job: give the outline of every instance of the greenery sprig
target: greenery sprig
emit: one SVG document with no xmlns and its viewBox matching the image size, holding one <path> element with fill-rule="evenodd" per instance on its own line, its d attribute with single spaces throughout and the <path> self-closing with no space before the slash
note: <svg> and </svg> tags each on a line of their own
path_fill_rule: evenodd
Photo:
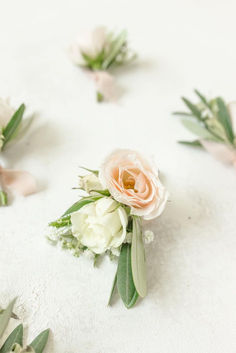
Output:
<svg viewBox="0 0 236 353">
<path fill-rule="evenodd" d="M 49 334 L 49 329 L 45 330 L 38 335 L 26 348 L 23 348 L 23 336 L 24 330 L 22 324 L 19 324 L 11 333 L 3 344 L 0 348 L 0 353 L 28 353 L 26 352 L 33 353 L 43 353 L 45 347 L 47 343 Z M 0 312 L 0 337 L 1 339 L 7 327 L 11 317 L 16 317 L 13 313 L 13 309 L 16 299 L 9 303 L 9 304 L 5 310 L 1 309 Z"/>
<path fill-rule="evenodd" d="M 193 134 L 197 135 L 198 139 L 191 141 L 180 141 L 178 142 L 186 145 L 197 146 L 202 146 L 201 140 L 211 141 L 226 144 L 232 148 L 236 148 L 236 137 L 233 126 L 232 118 L 229 110 L 227 105 L 222 97 L 217 97 L 213 99 L 209 100 L 204 96 L 196 89 L 195 92 L 199 99 L 199 102 L 196 104 L 192 103 L 192 102 L 183 96 L 182 99 L 189 111 L 187 112 L 175 112 L 172 114 L 182 116 L 182 122 L 185 127 Z"/>
</svg>

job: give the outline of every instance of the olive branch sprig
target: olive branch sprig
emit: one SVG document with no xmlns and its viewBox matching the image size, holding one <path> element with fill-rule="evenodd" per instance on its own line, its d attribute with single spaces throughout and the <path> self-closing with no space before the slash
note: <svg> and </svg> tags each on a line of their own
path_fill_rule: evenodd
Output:
<svg viewBox="0 0 236 353">
<path fill-rule="evenodd" d="M 184 112 L 180 111 L 172 113 L 175 115 L 182 116 L 182 123 L 189 131 L 198 136 L 197 140 L 189 141 L 180 141 L 178 142 L 186 145 L 197 146 L 201 146 L 201 139 L 226 144 L 232 148 L 236 148 L 236 137 L 230 112 L 227 105 L 222 97 L 217 97 L 213 99 L 209 100 L 204 96 L 196 89 L 195 92 L 199 99 L 199 102 L 196 104 L 192 103 L 189 99 L 182 97 L 183 101 L 189 110 L 189 112 Z"/>
</svg>

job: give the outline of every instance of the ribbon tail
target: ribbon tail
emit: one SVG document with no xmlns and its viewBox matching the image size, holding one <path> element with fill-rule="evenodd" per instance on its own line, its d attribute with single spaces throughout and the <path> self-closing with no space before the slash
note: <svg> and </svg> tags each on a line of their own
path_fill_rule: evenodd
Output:
<svg viewBox="0 0 236 353">
<path fill-rule="evenodd" d="M 226 145 L 212 141 L 204 140 L 200 140 L 200 142 L 207 152 L 209 152 L 213 157 L 222 162 L 228 164 L 235 164 L 236 162 L 236 151 L 232 149 Z"/>
<path fill-rule="evenodd" d="M 3 185 L 8 188 L 11 189 L 24 196 L 26 196 L 36 192 L 36 182 L 33 176 L 29 173 L 25 171 L 24 171 L 5 169 L 1 168 L 1 180 Z"/>
<path fill-rule="evenodd" d="M 104 99 L 108 101 L 115 100 L 116 96 L 116 93 L 114 77 L 107 72 L 105 71 L 97 71 L 92 73 L 92 75 L 96 85 L 97 90 L 104 98 Z"/>
</svg>

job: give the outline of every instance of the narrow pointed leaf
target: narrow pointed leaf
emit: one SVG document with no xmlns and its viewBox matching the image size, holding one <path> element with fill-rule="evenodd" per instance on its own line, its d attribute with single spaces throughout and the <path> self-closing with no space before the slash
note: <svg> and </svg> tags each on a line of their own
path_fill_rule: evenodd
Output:
<svg viewBox="0 0 236 353">
<path fill-rule="evenodd" d="M 135 292 L 132 299 L 129 304 L 128 307 L 129 308 L 133 307 L 136 303 L 137 300 L 139 296 L 137 291 L 135 289 Z"/>
<path fill-rule="evenodd" d="M 17 326 L 9 336 L 5 342 L 0 350 L 0 353 L 7 353 L 12 350 L 13 345 L 17 343 L 18 344 L 21 346 L 23 345 L 23 325 L 21 324 Z"/>
<path fill-rule="evenodd" d="M 110 295 L 109 300 L 107 305 L 110 306 L 111 304 L 112 298 L 114 294 L 116 288 L 117 282 L 117 272 L 116 272 L 113 282 L 113 283 Z"/>
<path fill-rule="evenodd" d="M 95 196 L 93 197 L 83 198 L 77 202 L 72 205 L 63 215 L 62 217 L 66 217 L 65 216 L 77 211 L 84 206 L 89 203 L 94 202 L 101 198 L 101 196 Z"/>
<path fill-rule="evenodd" d="M 98 170 L 94 170 L 86 168 L 82 166 L 80 166 L 80 168 L 89 172 L 97 176 L 99 175 L 99 171 Z"/>
<path fill-rule="evenodd" d="M 193 120 L 183 118 L 181 121 L 185 128 L 186 128 L 192 133 L 198 136 L 199 137 L 206 139 L 215 139 L 213 135 L 204 127 L 200 125 L 201 124 Z"/>
<path fill-rule="evenodd" d="M 202 146 L 199 140 L 189 141 L 185 141 L 182 140 L 178 141 L 178 143 L 191 146 L 196 147 L 202 147 Z"/>
<path fill-rule="evenodd" d="M 112 43 L 112 48 L 106 59 L 104 61 L 102 66 L 104 70 L 110 67 L 112 63 L 118 54 L 122 46 L 123 46 L 127 39 L 127 31 L 125 30 L 123 30 Z"/>
<path fill-rule="evenodd" d="M 196 89 L 194 90 L 197 95 L 200 99 L 203 104 L 208 108 L 211 110 L 212 110 L 212 107 L 211 106 L 205 97 Z"/>
<path fill-rule="evenodd" d="M 95 192 L 104 196 L 110 196 L 110 194 L 109 190 L 105 189 L 106 190 L 99 190 L 93 189 L 95 190 L 90 190 L 90 194 L 91 192 Z"/>
<path fill-rule="evenodd" d="M 220 122 L 224 128 L 228 138 L 231 143 L 235 142 L 234 141 L 234 135 L 232 123 L 230 114 L 224 101 L 221 97 L 217 97 L 219 98 L 216 98 L 216 103 L 218 108 L 217 117 Z"/>
<path fill-rule="evenodd" d="M 34 349 L 35 353 L 42 353 L 47 343 L 49 334 L 49 329 L 46 330 L 40 333 L 30 345 L 30 347 Z"/>
<path fill-rule="evenodd" d="M 123 302 L 127 308 L 130 308 L 136 291 L 134 284 L 132 273 L 131 264 L 131 245 L 129 244 L 123 244 L 120 255 L 119 259 L 117 275 L 117 286 L 119 294 Z"/>
<path fill-rule="evenodd" d="M 145 297 L 147 293 L 146 270 L 145 258 L 145 254 L 142 235 L 141 222 L 139 218 L 137 217 L 133 217 L 133 231 L 131 251 L 132 271 L 134 284 L 136 289 L 138 293 L 141 297 Z"/>
<path fill-rule="evenodd" d="M 198 108 L 197 106 L 190 102 L 187 98 L 183 97 L 182 98 L 182 99 L 192 113 L 198 120 L 202 120 L 201 112 Z"/>
<path fill-rule="evenodd" d="M 14 114 L 9 122 L 5 128 L 3 132 L 4 139 L 3 148 L 7 143 L 13 137 L 16 130 L 19 126 L 22 120 L 25 109 L 25 105 L 23 103 Z"/>
<path fill-rule="evenodd" d="M 8 306 L 0 315 L 0 338 L 1 338 L 8 324 L 12 314 L 13 309 L 16 299 L 14 299 Z"/>
<path fill-rule="evenodd" d="M 185 112 L 177 111 L 172 113 L 174 115 L 180 116 L 184 116 L 193 117 L 193 115 L 194 114 Z"/>
</svg>

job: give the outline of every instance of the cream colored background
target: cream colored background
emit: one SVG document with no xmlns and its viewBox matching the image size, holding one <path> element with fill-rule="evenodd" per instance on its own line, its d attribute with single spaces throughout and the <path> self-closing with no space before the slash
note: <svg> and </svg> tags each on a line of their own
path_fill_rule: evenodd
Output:
<svg viewBox="0 0 236 353">
<path fill-rule="evenodd" d="M 0 210 L 0 301 L 3 305 L 12 297 L 19 296 L 16 311 L 30 327 L 28 334 L 29 340 L 43 328 L 50 327 L 52 331 L 47 353 L 232 353 L 236 352 L 235 319 L 236 310 L 235 297 L 236 242 L 235 225 L 236 201 L 236 172 L 214 160 L 206 153 L 176 144 L 177 138 L 191 138 L 175 117 L 171 116 L 171 111 L 183 108 L 179 98 L 182 94 L 194 98 L 191 90 L 195 87 L 210 95 L 222 95 L 228 100 L 236 99 L 235 1 L 189 0 L 168 1 L 152 0 L 141 1 L 43 0 L 1 0 L 0 23 L 0 96 L 11 96 L 15 104 L 25 102 L 30 111 L 37 112 L 38 116 L 30 134 L 6 153 L 6 165 L 28 170 L 36 176 L 41 190 L 38 194 L 25 199 L 17 198 L 11 206 Z M 111 150 L 118 147 L 137 149 L 155 157 L 171 195 L 166 212 L 151 226 L 156 234 L 155 242 L 147 248 L 149 293 L 146 299 L 128 312 L 119 300 L 111 309 L 106 305 L 116 266 L 105 260 L 99 269 L 94 269 L 86 258 L 77 259 L 49 245 L 44 237 L 47 223 L 62 213 L 77 197 L 77 192 L 70 189 L 76 185 L 79 164 L 95 168 Z M 98 105 L 95 101 L 93 83 L 68 61 L 67 47 L 81 29 L 92 27 L 97 24 L 104 24 L 112 28 L 128 28 L 131 45 L 139 54 L 139 61 L 132 67 L 117 72 L 117 81 L 124 93 L 117 104 Z"/>
</svg>

